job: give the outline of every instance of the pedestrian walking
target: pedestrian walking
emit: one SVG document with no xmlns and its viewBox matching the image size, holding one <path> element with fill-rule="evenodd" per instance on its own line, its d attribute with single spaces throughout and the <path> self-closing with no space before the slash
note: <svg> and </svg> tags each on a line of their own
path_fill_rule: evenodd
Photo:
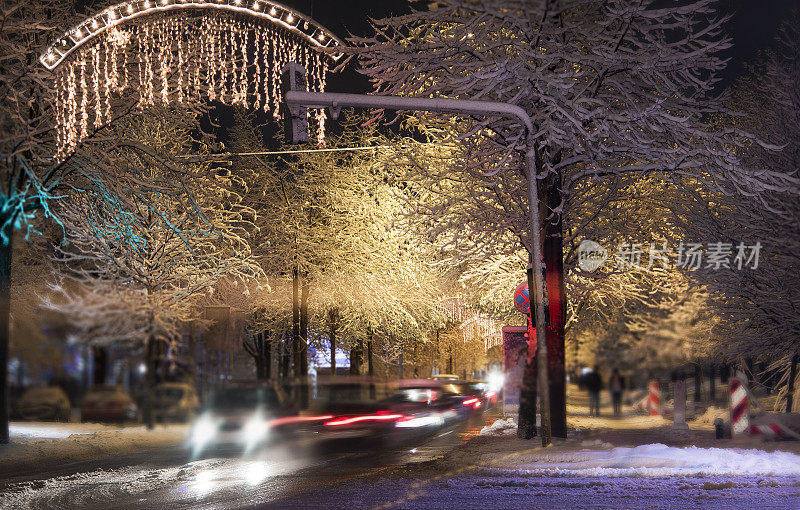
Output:
<svg viewBox="0 0 800 510">
<path fill-rule="evenodd" d="M 600 392 L 603 387 L 603 382 L 599 372 L 599 367 L 595 366 L 593 370 L 585 374 L 583 384 L 589 392 L 590 402 L 590 416 L 599 416 L 600 414 L 599 408 Z"/>
<path fill-rule="evenodd" d="M 614 368 L 609 380 L 609 388 L 611 395 L 614 416 L 621 416 L 621 411 L 622 394 L 624 387 L 624 379 L 617 368 Z"/>
</svg>

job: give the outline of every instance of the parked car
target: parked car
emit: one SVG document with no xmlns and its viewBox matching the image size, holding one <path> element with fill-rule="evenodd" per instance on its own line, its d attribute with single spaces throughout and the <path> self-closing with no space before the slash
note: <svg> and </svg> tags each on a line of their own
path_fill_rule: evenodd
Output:
<svg viewBox="0 0 800 510">
<path fill-rule="evenodd" d="M 90 389 L 85 396 L 81 405 L 81 421 L 137 421 L 139 415 L 137 406 L 131 397 L 125 392 L 121 386 L 107 385 L 99 385 Z"/>
<path fill-rule="evenodd" d="M 200 405 L 198 396 L 194 387 L 190 383 L 174 382 L 164 382 L 156 385 L 153 392 L 153 402 L 152 407 L 156 421 L 188 421 L 197 411 Z"/>
<path fill-rule="evenodd" d="M 452 374 L 439 374 L 432 376 L 431 379 L 438 381 L 444 382 L 451 381 L 457 381 L 460 379 L 459 376 Z"/>
<path fill-rule="evenodd" d="M 42 420 L 51 419 L 59 421 L 69 421 L 71 406 L 68 398 L 64 391 L 60 388 L 55 386 L 28 388 L 19 399 L 16 404 L 16 413 L 21 419 L 28 420 Z"/>
</svg>

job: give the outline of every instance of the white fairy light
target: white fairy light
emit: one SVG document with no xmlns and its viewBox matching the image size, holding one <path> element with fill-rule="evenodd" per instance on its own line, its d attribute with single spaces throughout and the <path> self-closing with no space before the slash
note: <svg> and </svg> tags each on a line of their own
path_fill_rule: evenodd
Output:
<svg viewBox="0 0 800 510">
<path fill-rule="evenodd" d="M 255 10 L 258 11 L 260 7 L 258 3 L 256 2 L 254 2 L 252 7 L 254 11 Z"/>
<path fill-rule="evenodd" d="M 81 38 L 82 34 L 81 30 L 80 29 L 76 29 L 74 33 L 75 37 L 77 38 Z M 52 55 L 51 53 L 50 55 Z"/>
<path fill-rule="evenodd" d="M 145 9 L 149 9 L 151 6 L 151 4 L 149 0 L 145 0 L 144 4 L 143 5 Z"/>
<path fill-rule="evenodd" d="M 97 20 L 93 20 L 91 24 L 92 29 L 96 29 L 98 28 L 98 24 Z"/>
<path fill-rule="evenodd" d="M 290 13 L 288 13 L 286 19 L 286 20 L 288 23 L 292 23 L 294 20 L 294 18 L 292 14 Z"/>
<path fill-rule="evenodd" d="M 321 42 L 325 40 L 325 35 L 324 33 L 320 33 L 318 36 L 318 40 Z"/>
<path fill-rule="evenodd" d="M 273 16 L 275 16 L 277 13 L 277 11 L 275 7 L 272 7 L 270 11 L 270 15 Z"/>
<path fill-rule="evenodd" d="M 130 14 L 133 13 L 134 10 L 132 5 L 130 3 L 127 7 L 126 11 Z"/>
</svg>

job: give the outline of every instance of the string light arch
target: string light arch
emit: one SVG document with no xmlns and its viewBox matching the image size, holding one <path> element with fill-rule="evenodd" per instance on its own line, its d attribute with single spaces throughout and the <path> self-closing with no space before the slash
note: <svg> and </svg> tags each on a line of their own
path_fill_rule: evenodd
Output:
<svg viewBox="0 0 800 510">
<path fill-rule="evenodd" d="M 55 107 L 57 130 L 57 158 L 72 151 L 86 137 L 92 127 L 101 127 L 112 119 L 112 101 L 124 93 L 138 94 L 138 103 L 143 106 L 159 103 L 187 103 L 207 100 L 258 109 L 280 118 L 281 71 L 290 60 L 302 64 L 307 70 L 308 90 L 324 92 L 328 68 L 341 58 L 344 43 L 329 31 L 308 17 L 279 3 L 265 0 L 135 0 L 114 5 L 94 14 L 68 30 L 47 47 L 40 57 L 40 62 L 55 75 Z M 323 141 L 325 116 L 323 109 L 309 113 L 315 121 L 317 140 Z"/>
</svg>

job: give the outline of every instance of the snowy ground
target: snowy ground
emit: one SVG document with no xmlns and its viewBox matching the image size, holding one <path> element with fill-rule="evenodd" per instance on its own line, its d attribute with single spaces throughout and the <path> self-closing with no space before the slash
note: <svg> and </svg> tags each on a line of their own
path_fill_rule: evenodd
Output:
<svg viewBox="0 0 800 510">
<path fill-rule="evenodd" d="M 125 453 L 180 444 L 185 440 L 188 430 L 187 425 L 170 425 L 149 431 L 142 425 L 124 427 L 94 423 L 57 423 L 35 422 L 15 422 L 10 425 L 11 444 L 0 446 L 0 479 L 10 474 L 15 474 L 43 466 L 103 457 Z"/>
</svg>

